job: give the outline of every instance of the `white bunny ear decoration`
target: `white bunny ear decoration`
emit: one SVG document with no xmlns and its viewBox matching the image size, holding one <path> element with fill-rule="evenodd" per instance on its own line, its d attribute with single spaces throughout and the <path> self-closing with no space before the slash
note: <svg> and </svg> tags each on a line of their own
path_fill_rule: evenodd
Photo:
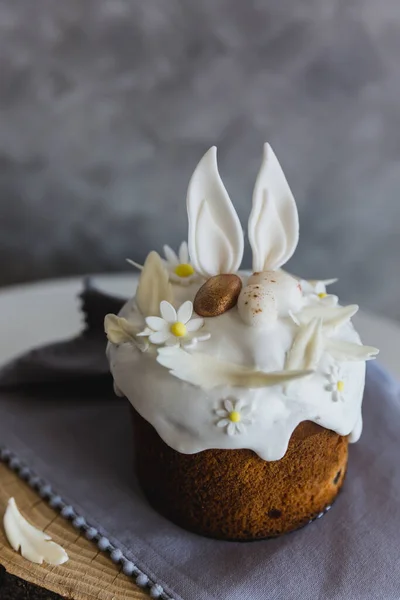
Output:
<svg viewBox="0 0 400 600">
<path fill-rule="evenodd" d="M 299 232 L 298 212 L 295 201 L 282 169 L 272 149 L 269 144 L 265 144 L 262 164 L 257 177 L 253 193 L 253 205 L 249 220 L 248 229 L 249 239 L 253 254 L 253 271 L 258 272 L 278 269 L 288 261 L 293 254 L 298 244 Z"/>
<path fill-rule="evenodd" d="M 244 242 L 242 229 L 239 219 L 221 179 L 218 170 L 216 154 L 216 146 L 208 150 L 198 164 L 189 183 L 187 195 L 187 207 L 189 223 L 188 245 L 191 261 L 195 270 L 203 276 L 208 278 L 215 275 L 222 274 L 235 273 L 239 268 L 242 260 Z"/>
</svg>

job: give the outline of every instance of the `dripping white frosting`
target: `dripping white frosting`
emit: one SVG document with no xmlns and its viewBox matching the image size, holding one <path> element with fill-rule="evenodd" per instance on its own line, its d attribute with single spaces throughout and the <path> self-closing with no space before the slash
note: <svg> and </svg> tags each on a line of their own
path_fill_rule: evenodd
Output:
<svg viewBox="0 0 400 600">
<path fill-rule="evenodd" d="M 142 416 L 153 425 L 162 439 L 171 447 L 179 452 L 189 454 L 212 448 L 227 449 L 249 448 L 265 460 L 278 460 L 284 456 L 292 433 L 300 422 L 310 420 L 343 436 L 350 435 L 350 441 L 357 441 L 361 433 L 362 425 L 361 409 L 365 378 L 365 361 L 338 362 L 327 351 L 323 352 L 314 373 L 306 378 L 271 387 L 252 389 L 227 386 L 206 390 L 178 379 L 156 361 L 156 351 L 141 352 L 134 344 L 124 343 L 119 345 L 108 344 L 107 352 L 116 387 Z M 219 359 L 269 372 L 284 370 L 287 353 L 291 346 L 299 328 L 290 317 L 279 316 L 273 328 L 252 328 L 244 323 L 236 307 L 220 316 L 204 320 L 212 338 L 201 343 L 201 347 L 192 352 L 202 352 Z M 252 417 L 243 420 L 241 430 L 228 435 L 227 428 L 218 423 L 224 419 L 221 415 L 227 399 Z M 347 321 L 332 335 L 332 339 L 361 344 L 360 339 L 352 324 Z M 145 324 L 133 298 L 125 305 L 120 314 L 139 329 Z M 193 299 L 201 284 L 196 283 L 186 287 L 173 285 L 176 304 Z M 333 393 L 332 372 L 334 367 L 341 392 Z M 303 296 L 303 307 L 315 301 L 309 296 Z"/>
</svg>

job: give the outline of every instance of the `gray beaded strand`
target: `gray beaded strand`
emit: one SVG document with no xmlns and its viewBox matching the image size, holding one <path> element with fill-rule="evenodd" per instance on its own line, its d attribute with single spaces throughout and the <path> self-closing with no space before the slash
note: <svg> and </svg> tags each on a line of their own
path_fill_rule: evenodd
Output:
<svg viewBox="0 0 400 600">
<path fill-rule="evenodd" d="M 96 542 L 99 549 L 109 553 L 111 559 L 116 563 L 122 563 L 122 572 L 126 575 L 135 579 L 137 585 L 141 587 L 148 588 L 151 598 L 166 600 L 174 600 L 171 596 L 166 593 L 161 585 L 149 580 L 149 577 L 145 574 L 131 561 L 126 558 L 121 550 L 112 545 L 108 538 L 100 534 L 97 528 L 89 525 L 84 517 L 79 515 L 72 506 L 68 504 L 57 494 L 53 492 L 51 485 L 39 477 L 13 453 L 7 448 L 0 446 L 0 461 L 5 463 L 8 467 L 17 473 L 20 478 L 27 481 L 28 485 L 35 489 L 42 498 L 47 501 L 50 507 L 60 512 L 61 516 L 67 520 L 71 520 L 74 527 L 82 532 L 88 540 L 92 540 Z"/>
</svg>

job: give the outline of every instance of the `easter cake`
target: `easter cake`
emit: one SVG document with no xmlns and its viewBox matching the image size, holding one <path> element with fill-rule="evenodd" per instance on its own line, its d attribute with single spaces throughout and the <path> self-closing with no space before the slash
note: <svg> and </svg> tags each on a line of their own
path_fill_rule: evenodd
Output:
<svg viewBox="0 0 400 600">
<path fill-rule="evenodd" d="M 341 488 L 346 474 L 349 442 L 357 442 L 362 430 L 362 402 L 365 379 L 365 361 L 376 357 L 377 349 L 363 345 L 350 320 L 359 306 L 340 306 L 337 297 L 326 290 L 335 280 L 305 281 L 282 270 L 298 245 L 299 227 L 296 203 L 277 159 L 267 143 L 255 185 L 247 232 L 253 259 L 251 274 L 240 270 L 244 246 L 243 228 L 218 172 L 215 146 L 203 156 L 192 175 L 187 192 L 188 242 L 181 244 L 178 254 L 165 245 L 163 257 L 151 251 L 141 269 L 136 295 L 123 308 L 119 315 L 106 315 L 105 328 L 108 339 L 107 353 L 116 393 L 131 402 L 134 431 L 136 474 L 149 503 L 160 513 L 182 527 L 196 533 L 220 539 L 245 541 L 273 537 L 297 529 L 328 511 Z"/>
</svg>

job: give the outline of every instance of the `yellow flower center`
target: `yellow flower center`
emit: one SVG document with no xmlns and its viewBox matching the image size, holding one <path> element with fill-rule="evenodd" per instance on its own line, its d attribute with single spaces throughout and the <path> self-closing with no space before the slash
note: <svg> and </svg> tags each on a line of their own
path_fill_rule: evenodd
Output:
<svg viewBox="0 0 400 600">
<path fill-rule="evenodd" d="M 177 276 L 184 278 L 191 276 L 194 272 L 194 270 L 191 264 L 183 263 L 175 267 L 174 271 Z"/>
<path fill-rule="evenodd" d="M 237 411 L 233 411 L 229 413 L 229 420 L 234 423 L 236 423 L 240 422 L 241 418 L 241 416 L 239 412 Z"/>
<path fill-rule="evenodd" d="M 322 299 L 326 297 L 327 297 L 327 293 L 321 292 L 323 293 L 319 293 L 318 296 L 321 300 Z"/>
<path fill-rule="evenodd" d="M 174 336 L 178 337 L 182 337 L 186 336 L 187 332 L 187 329 L 185 324 L 181 322 L 176 322 L 170 326 L 170 331 Z"/>
<path fill-rule="evenodd" d="M 337 383 L 337 389 L 339 392 L 343 392 L 344 390 L 344 381 L 340 380 Z"/>
</svg>

